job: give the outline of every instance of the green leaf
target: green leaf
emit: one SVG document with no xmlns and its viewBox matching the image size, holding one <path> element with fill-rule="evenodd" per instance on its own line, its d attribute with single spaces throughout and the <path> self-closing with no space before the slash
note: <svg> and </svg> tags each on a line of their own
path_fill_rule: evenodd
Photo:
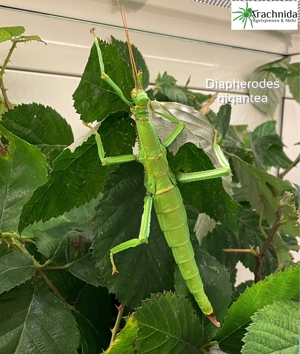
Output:
<svg viewBox="0 0 300 354">
<path fill-rule="evenodd" d="M 235 253 L 224 252 L 223 248 L 224 249 L 234 248 L 236 249 L 241 248 L 240 241 L 235 233 L 230 230 L 222 225 L 216 225 L 213 231 L 206 236 L 202 243 L 201 247 L 209 253 L 210 255 L 216 257 L 217 261 L 224 265 L 227 269 L 229 273 L 231 283 L 235 283 L 236 276 L 237 272 L 236 265 L 239 260 L 239 255 Z"/>
<path fill-rule="evenodd" d="M 236 156 L 232 157 L 234 167 L 242 187 L 241 190 L 245 196 L 246 200 L 250 202 L 252 207 L 259 216 L 263 208 L 264 219 L 265 217 L 271 226 L 274 223 L 275 217 L 275 212 L 279 206 L 279 197 L 283 196 L 284 192 L 294 190 L 290 182 L 281 180 L 248 164 L 240 159 Z"/>
<path fill-rule="evenodd" d="M 232 108 L 230 104 L 226 104 L 221 106 L 217 114 L 217 118 L 221 131 L 221 132 L 223 139 L 226 135 L 229 128 L 229 124 L 231 116 L 231 110 Z"/>
<path fill-rule="evenodd" d="M 95 239 L 92 245 L 93 251 L 93 256 L 100 271 L 99 275 L 103 286 L 107 287 L 110 293 L 116 293 L 118 300 L 123 304 L 134 308 L 140 305 L 142 299 L 149 297 L 151 293 L 160 292 L 173 288 L 173 281 L 174 261 L 170 250 L 159 227 L 155 213 L 152 213 L 150 234 L 148 243 L 134 248 L 130 248 L 116 254 L 114 260 L 119 273 L 112 276 L 112 266 L 110 260 L 110 249 L 128 240 L 138 237 L 143 209 L 143 202 L 146 192 L 143 181 L 143 165 L 134 162 L 122 165 L 110 177 L 106 185 L 103 197 L 98 206 L 93 225 Z"/>
<path fill-rule="evenodd" d="M 108 347 L 111 336 L 110 326 L 111 328 L 113 321 L 112 311 L 113 307 L 110 296 L 105 288 L 96 288 L 90 285 L 85 285 L 81 290 L 76 300 L 75 305 L 77 312 L 73 312 L 76 318 L 80 333 L 80 343 L 83 354 L 102 353 L 103 350 Z"/>
<path fill-rule="evenodd" d="M 81 115 L 81 119 L 87 122 L 92 122 L 96 120 L 101 121 L 113 112 L 122 111 L 130 112 L 130 109 L 101 77 L 98 55 L 94 44 L 91 50 L 90 55 L 79 85 L 73 95 L 75 110 Z M 119 87 L 127 98 L 131 99 L 131 91 L 134 87 L 131 69 L 123 58 L 121 52 L 113 45 L 99 40 L 99 44 L 102 52 L 106 73 Z"/>
<path fill-rule="evenodd" d="M 238 236 L 240 240 L 240 248 L 245 249 L 249 249 L 249 247 L 253 247 L 255 250 L 257 246 L 261 250 L 263 245 L 265 241 L 265 237 L 261 234 L 259 226 L 259 216 L 253 211 L 249 209 L 242 209 L 238 216 Z M 263 260 L 262 269 L 262 276 L 264 277 L 274 272 L 277 268 L 277 259 L 276 255 L 271 247 L 269 247 Z M 253 255 L 241 253 L 240 255 L 240 259 L 244 266 L 250 269 L 251 272 L 255 272 L 256 261 Z"/>
<path fill-rule="evenodd" d="M 259 86 L 256 88 L 249 87 L 249 93 L 254 96 L 267 96 L 268 100 L 268 103 L 258 102 L 260 103 L 254 102 L 252 103 L 261 111 L 269 116 L 273 117 L 275 110 L 277 106 L 281 101 L 284 94 L 285 88 L 285 82 L 279 81 L 274 73 L 266 71 L 266 69 L 273 68 L 287 68 L 288 63 L 288 59 L 282 59 L 264 65 L 259 67 L 255 69 L 249 77 L 248 81 L 257 82 L 262 85 L 264 84 L 264 89 Z M 268 81 L 270 87 L 272 82 L 272 87 L 268 89 L 267 85 Z M 276 82 L 278 87 L 275 87 L 275 82 Z"/>
<path fill-rule="evenodd" d="M 199 270 L 202 281 L 204 285 L 204 290 L 213 307 L 215 316 L 219 322 L 222 322 L 227 310 L 228 305 L 230 304 L 232 292 L 232 286 L 229 280 L 229 274 L 225 267 L 218 262 L 215 258 L 199 247 L 194 247 L 195 257 Z M 217 331 L 217 327 L 214 326 L 200 310 L 193 297 L 190 293 L 177 267 L 175 275 L 175 288 L 177 293 L 182 296 L 187 296 L 192 303 L 194 308 L 197 312 L 198 316 L 201 320 L 202 330 L 201 339 L 201 343 L 213 339 Z"/>
<path fill-rule="evenodd" d="M 74 261 L 73 261 L 69 268 L 69 270 L 73 275 L 89 284 L 91 284 L 97 287 L 97 286 L 101 285 L 101 283 L 99 279 L 99 272 L 95 265 L 94 261 L 92 259 L 92 254 L 88 254 Z"/>
<path fill-rule="evenodd" d="M 4 127 L 0 126 L 1 142 L 3 142 L 3 136 L 7 142 L 8 150 L 6 154 L 0 153 L 0 229 L 4 232 L 16 231 L 19 221 L 19 217 L 24 204 L 28 201 L 34 191 L 38 186 L 46 181 L 46 177 L 47 167 L 45 158 L 37 148 L 20 139 L 9 132 Z"/>
<path fill-rule="evenodd" d="M 150 300 L 144 301 L 142 305 L 133 316 L 138 325 L 137 349 L 140 354 L 146 353 L 148 354 L 167 353 L 171 354 L 180 353 L 198 354 L 201 341 L 201 335 L 202 327 L 198 317 L 197 317 L 188 301 L 171 293 L 167 293 L 164 295 L 152 295 Z"/>
<path fill-rule="evenodd" d="M 210 232 L 212 232 L 216 225 L 216 222 L 207 215 L 204 213 L 202 213 L 198 215 L 198 216 L 194 229 L 195 234 L 200 245 L 201 245 L 203 240 L 207 235 Z"/>
<path fill-rule="evenodd" d="M 201 213 L 205 213 L 215 220 L 220 222 L 232 230 L 236 230 L 237 214 L 240 206 L 232 199 L 224 189 L 222 183 L 221 178 L 216 178 L 214 179 L 208 179 L 191 183 L 179 183 L 179 188 L 184 199 Z M 190 142 L 181 147 L 175 157 L 169 155 L 169 160 L 171 168 L 174 174 L 186 173 L 195 172 L 212 169 L 214 168 L 205 153 Z"/>
<path fill-rule="evenodd" d="M 28 224 L 41 220 L 46 221 L 52 218 L 61 215 L 65 212 L 71 210 L 74 206 L 78 207 L 98 196 L 105 184 L 110 173 L 116 169 L 117 165 L 103 167 L 99 158 L 94 136 L 91 136 L 87 141 L 80 146 L 73 152 L 68 149 L 64 150 L 60 156 L 55 161 L 49 180 L 43 185 L 38 188 L 23 209 L 20 221 L 19 230 L 22 231 Z M 100 125 L 99 132 L 103 139 L 104 148 L 108 156 L 112 156 L 131 153 L 135 140 L 135 132 L 132 118 L 123 118 L 122 115 L 114 115 Z"/>
<path fill-rule="evenodd" d="M 0 294 L 4 292 L 4 291 L 8 291 L 16 286 L 21 284 L 34 276 L 35 270 L 33 266 L 33 262 L 32 258 L 28 255 L 23 253 L 17 252 L 11 252 L 0 258 Z"/>
<path fill-rule="evenodd" d="M 269 72 L 274 73 L 277 78 L 278 78 L 282 81 L 285 81 L 288 75 L 288 69 L 283 67 L 273 68 L 272 66 L 271 68 L 267 68 L 263 70 Z"/>
<path fill-rule="evenodd" d="M 250 136 L 250 145 L 257 162 L 260 169 L 264 170 L 266 166 L 270 167 L 271 166 L 285 168 L 292 162 L 286 155 L 283 150 L 284 145 L 280 137 L 276 132 L 276 121 L 267 121 L 254 129 L 253 133 Z"/>
<path fill-rule="evenodd" d="M 105 354 L 130 354 L 134 353 L 135 342 L 136 340 L 138 329 L 138 325 L 136 321 L 135 321 L 133 317 L 129 317 L 126 322 L 126 325 L 118 335 L 112 344 L 104 353 Z"/>
<path fill-rule="evenodd" d="M 300 67 L 300 63 L 298 62 L 299 63 L 294 63 L 289 66 L 296 70 L 292 73 L 295 75 L 289 75 L 287 81 L 290 91 L 291 92 L 293 97 L 296 101 L 296 102 L 300 103 L 300 88 L 299 90 L 300 84 L 300 72 L 299 74 Z"/>
<path fill-rule="evenodd" d="M 149 83 L 149 72 L 145 61 L 141 53 L 140 52 L 137 47 L 132 44 L 131 45 L 131 46 L 133 53 L 134 58 L 137 69 L 143 73 L 143 88 L 145 89 L 148 87 Z M 122 53 L 123 59 L 125 59 L 129 66 L 131 67 L 131 64 L 129 55 L 127 42 L 120 41 L 111 36 L 111 40 L 113 45 Z"/>
<path fill-rule="evenodd" d="M 79 337 L 75 319 L 62 303 L 51 293 L 44 289 L 34 292 L 32 287 L 26 284 L 3 294 L 0 297 L 0 348 L 3 353 L 12 353 L 16 354 L 33 353 L 52 353 L 63 354 L 75 352 L 79 342 Z"/>
<path fill-rule="evenodd" d="M 251 287 L 247 289 L 229 309 L 223 325 L 218 333 L 216 337 L 219 343 L 220 349 L 228 353 L 239 354 L 242 346 L 241 341 L 247 328 L 251 321 L 251 317 L 260 309 L 278 300 L 289 300 L 299 295 L 300 265 L 295 268 L 289 268 L 285 271 L 277 274 L 276 276 L 271 275 L 263 281 L 258 282 Z"/>
<path fill-rule="evenodd" d="M 299 324 L 300 320 L 299 303 L 293 301 L 281 300 L 269 305 L 255 313 L 252 319 L 253 323 L 247 328 L 247 333 L 243 340 L 245 343 L 242 350 L 242 354 L 255 354 L 259 353 L 264 354 L 278 353 L 285 354 L 299 354 Z"/>
<path fill-rule="evenodd" d="M 176 82 L 177 80 L 172 76 L 167 74 L 167 72 L 164 72 L 162 76 L 159 74 L 156 80 L 156 84 L 154 90 L 154 95 L 155 95 L 159 92 L 166 96 L 168 100 L 172 102 L 176 102 L 186 104 L 188 103 L 188 99 L 187 96 L 184 91 L 180 88 L 176 86 Z"/>
<path fill-rule="evenodd" d="M 62 150 L 73 142 L 73 134 L 70 126 L 54 109 L 38 104 L 35 103 L 31 104 L 26 104 L 20 105 L 5 113 L 2 118 L 2 125 L 11 132 L 29 143 L 41 149 L 42 153 L 47 154 L 51 151 L 57 149 L 61 151 Z"/>
<path fill-rule="evenodd" d="M 0 27 L 0 43 L 11 39 L 14 37 L 17 37 L 21 35 L 25 32 L 25 28 L 22 26 L 16 26 L 12 27 Z"/>
</svg>

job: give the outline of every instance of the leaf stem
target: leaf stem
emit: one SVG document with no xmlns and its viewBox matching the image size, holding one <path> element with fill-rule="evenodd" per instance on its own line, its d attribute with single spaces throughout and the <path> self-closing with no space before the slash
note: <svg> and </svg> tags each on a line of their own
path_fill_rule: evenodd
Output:
<svg viewBox="0 0 300 354">
<path fill-rule="evenodd" d="M 258 256 L 257 252 L 252 248 L 248 249 L 236 249 L 231 248 L 227 249 L 223 249 L 224 252 L 233 253 L 247 253 L 251 254 L 256 257 Z"/>
<path fill-rule="evenodd" d="M 7 56 L 4 61 L 3 65 L 0 71 L 0 87 L 3 97 L 6 108 L 12 110 L 13 108 L 8 98 L 4 84 L 3 80 L 3 76 L 6 68 L 10 60 L 12 54 L 15 48 L 16 48 L 17 42 L 13 42 L 13 43 L 9 51 Z"/>
<path fill-rule="evenodd" d="M 34 267 L 36 268 L 40 268 L 41 266 L 40 264 L 28 250 L 26 249 L 25 244 L 24 244 L 17 239 L 15 238 L 11 238 L 12 242 L 8 244 L 13 245 L 15 245 L 19 251 L 21 251 L 23 253 L 28 255 L 32 259 L 34 263 Z"/>
<path fill-rule="evenodd" d="M 284 171 L 280 173 L 278 177 L 282 179 L 283 179 L 284 176 L 292 169 L 300 162 L 300 153 L 295 160 L 290 164 L 287 167 Z"/>
<path fill-rule="evenodd" d="M 112 334 L 110 343 L 110 347 L 112 345 L 119 330 L 121 319 L 122 321 L 123 310 L 124 312 L 124 307 L 122 304 L 118 307 L 118 313 L 116 321 L 114 326 L 112 330 L 111 329 Z"/>
<path fill-rule="evenodd" d="M 263 259 L 266 257 L 267 250 L 270 245 L 274 240 L 274 236 L 281 225 L 280 221 L 281 215 L 281 209 L 277 209 L 275 216 L 275 220 L 272 227 L 271 228 L 263 245 L 260 253 L 256 258 L 256 264 L 254 272 L 254 283 L 256 283 L 262 279 L 261 275 Z"/>
<path fill-rule="evenodd" d="M 69 304 L 66 300 L 60 293 L 53 283 L 50 280 L 47 276 L 42 269 L 39 269 L 38 271 L 47 284 L 52 290 L 55 295 L 65 304 L 67 308 L 73 311 L 78 312 L 75 308 L 75 307 Z"/>
</svg>

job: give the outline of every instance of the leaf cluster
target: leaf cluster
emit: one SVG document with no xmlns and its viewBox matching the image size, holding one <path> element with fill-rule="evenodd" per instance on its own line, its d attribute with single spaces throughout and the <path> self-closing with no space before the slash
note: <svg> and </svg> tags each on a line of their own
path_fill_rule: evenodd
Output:
<svg viewBox="0 0 300 354">
<path fill-rule="evenodd" d="M 220 167 L 213 145 L 216 139 L 223 149 L 232 169 L 232 177 L 211 179 L 179 185 L 186 210 L 193 248 L 205 291 L 221 324 L 219 331 L 203 314 L 187 289 L 153 211 L 148 244 L 118 253 L 114 258 L 119 274 L 111 275 L 110 249 L 116 245 L 138 237 L 146 191 L 143 182 L 145 173 L 142 164 L 135 162 L 119 165 L 101 166 L 94 136 L 85 136 L 83 143 L 74 143 L 72 130 L 63 117 L 51 108 L 34 103 L 11 106 L 7 97 L 3 99 L 5 109 L 1 111 L 0 132 L 0 353 L 76 353 L 89 354 L 102 352 L 111 353 L 205 353 L 216 343 L 227 353 L 254 352 L 261 343 L 270 342 L 273 350 L 289 349 L 292 354 L 297 348 L 297 317 L 295 309 L 299 300 L 299 265 L 294 264 L 289 250 L 299 250 L 295 238 L 299 233 L 299 187 L 269 174 L 269 167 L 288 168 L 292 162 L 283 151 L 283 145 L 273 121 L 264 122 L 251 133 L 246 126 L 230 126 L 231 105 L 225 105 L 216 113 L 211 111 L 205 115 L 200 112 L 202 103 L 211 97 L 177 87 L 175 78 L 166 73 L 158 76 L 155 88 L 147 91 L 150 97 L 157 100 L 149 105 L 150 118 L 163 142 L 177 126 L 163 117 L 167 114 L 178 118 L 186 124 L 183 133 L 168 147 L 168 162 L 174 175 L 209 170 Z M 82 120 L 90 123 L 96 120 L 102 123 L 98 128 L 107 157 L 131 154 L 138 138 L 130 109 L 100 76 L 98 56 L 94 45 L 80 83 L 73 96 L 74 105 Z M 126 44 L 112 38 L 111 44 L 99 40 L 106 70 L 130 102 L 133 83 Z M 255 284 L 235 286 L 238 261 L 252 271 Z M 0 39 L 13 40 L 24 32 L 23 27 L 0 29 Z M 149 84 L 149 73 L 143 58 L 135 46 L 134 53 L 143 74 L 143 84 L 146 89 Z M 277 337 L 276 324 L 282 331 Z M 294 313 L 287 318 L 288 310 Z"/>
</svg>

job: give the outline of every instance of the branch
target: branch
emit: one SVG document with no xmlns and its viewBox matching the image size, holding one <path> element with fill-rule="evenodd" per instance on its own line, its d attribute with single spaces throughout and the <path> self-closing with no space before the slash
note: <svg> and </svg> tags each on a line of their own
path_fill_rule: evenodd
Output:
<svg viewBox="0 0 300 354">
<path fill-rule="evenodd" d="M 13 42 L 12 46 L 9 51 L 7 56 L 2 67 L 0 71 L 0 87 L 3 97 L 5 105 L 8 109 L 13 109 L 13 108 L 8 98 L 4 84 L 3 80 L 3 76 L 6 68 L 10 60 L 12 54 L 15 48 L 16 48 L 17 42 Z"/>
<path fill-rule="evenodd" d="M 295 160 L 289 165 L 287 167 L 284 171 L 280 173 L 278 177 L 282 179 L 287 173 L 297 165 L 300 161 L 300 153 Z"/>
<path fill-rule="evenodd" d="M 112 334 L 110 344 L 109 348 L 112 345 L 118 332 L 119 332 L 120 326 L 120 322 L 121 322 L 124 309 L 124 307 L 123 305 L 119 305 L 121 306 L 117 307 L 118 311 L 118 313 L 116 321 L 114 326 L 112 330 L 111 329 Z"/>
</svg>

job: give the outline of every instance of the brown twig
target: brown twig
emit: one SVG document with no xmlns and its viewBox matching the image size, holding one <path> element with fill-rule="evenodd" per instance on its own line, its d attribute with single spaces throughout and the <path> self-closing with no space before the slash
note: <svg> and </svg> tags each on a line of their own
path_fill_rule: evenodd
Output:
<svg viewBox="0 0 300 354">
<path fill-rule="evenodd" d="M 254 272 L 254 282 L 256 283 L 262 279 L 261 277 L 261 273 L 263 260 L 266 256 L 267 251 L 270 245 L 274 240 L 274 237 L 278 229 L 281 225 L 280 221 L 281 215 L 281 209 L 277 209 L 275 216 L 275 220 L 271 229 L 270 229 L 266 239 L 262 247 L 260 254 L 255 258 L 256 262 L 256 264 Z"/>
</svg>

